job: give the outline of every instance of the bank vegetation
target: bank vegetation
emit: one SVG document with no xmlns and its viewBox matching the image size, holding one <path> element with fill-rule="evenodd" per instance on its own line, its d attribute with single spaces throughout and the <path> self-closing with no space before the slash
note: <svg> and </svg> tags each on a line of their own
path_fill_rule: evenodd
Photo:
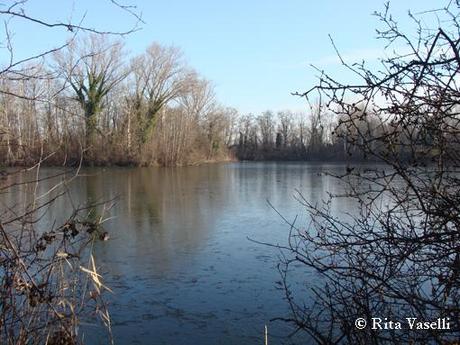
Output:
<svg viewBox="0 0 460 345">
<path fill-rule="evenodd" d="M 364 117 L 356 110 L 354 129 L 347 127 L 336 111 L 317 101 L 300 112 L 268 110 L 260 114 L 243 114 L 218 102 L 212 82 L 199 75 L 187 62 L 180 48 L 152 43 L 140 55 L 130 57 L 122 42 L 111 35 L 88 33 L 68 42 L 66 46 L 39 59 L 19 66 L 7 66 L 0 75 L 0 164 L 30 166 L 45 158 L 45 164 L 72 166 L 79 164 L 82 157 L 85 165 L 134 165 L 138 166 L 157 165 L 170 166 L 196 164 L 204 162 L 230 160 L 361 160 L 366 159 L 342 133 L 366 132 L 368 137 L 372 136 L 381 122 L 377 115 Z"/>
</svg>

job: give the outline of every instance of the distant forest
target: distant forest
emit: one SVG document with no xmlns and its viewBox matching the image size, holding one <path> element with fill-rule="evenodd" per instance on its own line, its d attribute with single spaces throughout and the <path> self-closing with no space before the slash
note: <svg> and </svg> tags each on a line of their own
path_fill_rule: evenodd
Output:
<svg viewBox="0 0 460 345">
<path fill-rule="evenodd" d="M 345 126 L 333 112 L 318 104 L 311 106 L 306 103 L 305 112 L 269 111 L 256 115 L 242 115 L 235 109 L 218 104 L 212 84 L 187 65 L 180 49 L 153 43 L 140 55 L 128 59 L 122 43 L 100 35 L 94 35 L 70 42 L 66 48 L 58 51 L 48 58 L 17 71 L 12 67 L 2 74 L 0 100 L 0 165 L 29 165 L 41 160 L 47 164 L 62 165 L 157 165 L 170 166 L 229 160 L 361 160 L 367 158 L 353 149 L 353 140 L 363 140 L 363 132 L 370 137 L 388 124 L 379 117 L 356 115 L 356 121 Z"/>
</svg>

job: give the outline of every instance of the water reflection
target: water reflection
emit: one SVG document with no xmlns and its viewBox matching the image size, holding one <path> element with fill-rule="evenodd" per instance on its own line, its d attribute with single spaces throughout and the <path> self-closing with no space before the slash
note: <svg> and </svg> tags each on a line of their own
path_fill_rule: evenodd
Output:
<svg viewBox="0 0 460 345">
<path fill-rule="evenodd" d="M 109 200 L 119 196 L 119 200 L 106 216 L 116 216 L 104 224 L 111 237 L 110 241 L 96 243 L 95 254 L 108 283 L 115 295 L 109 297 L 114 326 L 113 330 L 118 344 L 261 344 L 264 324 L 268 324 L 273 344 L 282 342 L 278 336 L 287 334 L 286 324 L 269 324 L 270 319 L 287 313 L 286 305 L 274 283 L 279 278 L 276 268 L 277 250 L 251 242 L 248 238 L 273 243 L 286 243 L 288 227 L 268 204 L 267 200 L 291 221 L 298 214 L 300 223 L 307 224 L 308 218 L 302 207 L 293 197 L 298 189 L 308 201 L 319 204 L 327 192 L 336 193 L 341 188 L 332 177 L 321 175 L 323 171 L 343 171 L 344 166 L 291 163 L 233 163 L 179 168 L 135 168 L 88 169 L 69 186 L 71 195 L 60 202 L 42 221 L 50 224 L 54 219 L 68 215 L 75 205 L 82 205 L 88 201 Z M 85 328 L 91 344 L 105 343 L 98 328 Z M 338 211 L 348 211 L 349 205 L 343 200 L 332 206 Z M 18 195 L 8 195 L 3 202 L 17 202 Z M 40 185 L 40 190 L 44 191 L 51 186 L 50 182 Z"/>
</svg>

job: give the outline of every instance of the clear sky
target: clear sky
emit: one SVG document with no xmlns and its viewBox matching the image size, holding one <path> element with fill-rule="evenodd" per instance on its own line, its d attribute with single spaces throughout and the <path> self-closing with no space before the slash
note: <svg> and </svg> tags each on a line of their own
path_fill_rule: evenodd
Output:
<svg viewBox="0 0 460 345">
<path fill-rule="evenodd" d="M 344 57 L 351 62 L 364 59 L 373 64 L 381 54 L 384 42 L 375 39 L 376 35 L 375 28 L 381 26 L 372 13 L 383 9 L 383 1 L 369 0 L 322 0 L 318 1 L 300 0 L 234 0 L 230 1 L 206 0 L 172 0 L 164 1 L 116 0 L 121 3 L 136 5 L 145 22 L 138 31 L 124 38 L 130 54 L 139 54 L 153 41 L 181 47 L 190 65 L 202 75 L 214 83 L 219 101 L 226 105 L 235 107 L 243 113 L 258 113 L 268 109 L 277 110 L 290 109 L 296 111 L 305 108 L 305 101 L 289 93 L 296 91 L 303 91 L 314 85 L 317 73 L 308 65 L 312 63 L 339 78 L 347 78 L 347 74 L 340 66 L 328 37 L 329 33 Z M 73 19 L 78 22 L 84 15 L 83 24 L 105 30 L 128 30 L 134 23 L 134 18 L 113 6 L 109 0 L 29 0 L 25 6 L 26 13 L 50 21 Z M 64 30 L 44 29 L 36 25 L 15 20 L 10 22 L 14 45 L 17 57 L 26 56 L 63 42 L 67 34 Z M 407 9 L 417 12 L 445 4 L 441 1 L 412 0 L 394 1 L 390 2 L 391 13 L 404 25 L 408 25 Z M 3 51 L 2 61 L 7 57 Z"/>
</svg>

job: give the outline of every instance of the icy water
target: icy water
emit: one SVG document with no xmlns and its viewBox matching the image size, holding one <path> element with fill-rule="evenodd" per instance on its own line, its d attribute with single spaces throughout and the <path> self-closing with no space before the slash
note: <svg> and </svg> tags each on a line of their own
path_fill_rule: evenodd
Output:
<svg viewBox="0 0 460 345">
<path fill-rule="evenodd" d="M 110 215 L 115 216 L 103 225 L 110 235 L 110 241 L 96 243 L 95 256 L 106 283 L 114 292 L 108 298 L 116 344 L 201 344 L 263 344 L 264 325 L 268 325 L 270 344 L 291 343 L 284 337 L 293 330 L 282 322 L 269 322 L 275 317 L 289 316 L 287 305 L 275 283 L 280 278 L 276 267 L 279 252 L 274 248 L 256 243 L 252 240 L 278 244 L 286 244 L 289 227 L 273 209 L 268 202 L 289 220 L 298 215 L 297 225 L 308 226 L 308 217 L 295 197 L 297 189 L 309 202 L 318 203 L 329 193 L 337 192 L 340 187 L 334 178 L 320 174 L 325 171 L 344 172 L 346 166 L 299 163 L 246 163 L 242 162 L 175 168 L 112 168 L 83 170 L 84 175 L 75 180 L 70 188 L 74 203 L 86 200 L 107 200 L 119 197 Z M 107 344 L 100 326 L 87 325 L 82 328 L 92 344 Z M 50 220 L 71 210 L 71 201 L 66 199 L 45 216 Z M 344 213 L 350 207 L 344 199 L 333 206 Z M 308 273 L 299 279 L 308 281 Z M 303 340 L 297 336 L 296 343 Z"/>
</svg>

